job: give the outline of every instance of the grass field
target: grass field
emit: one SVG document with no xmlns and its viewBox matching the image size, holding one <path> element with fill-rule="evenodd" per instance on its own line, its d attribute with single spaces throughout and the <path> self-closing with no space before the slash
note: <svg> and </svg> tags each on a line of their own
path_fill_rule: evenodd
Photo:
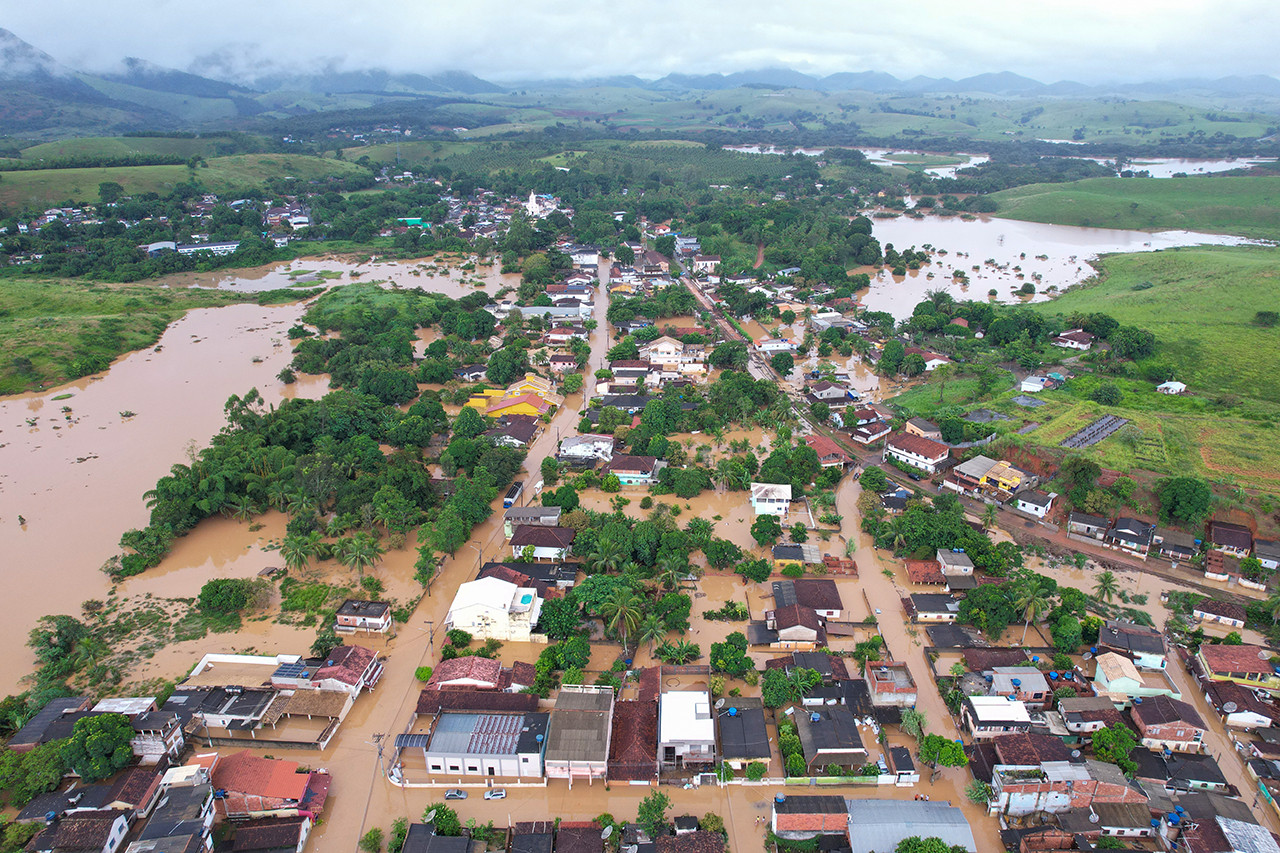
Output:
<svg viewBox="0 0 1280 853">
<path fill-rule="evenodd" d="M 65 280 L 33 280 L 8 276 L 0 286 L 0 351 L 5 352 L 0 364 L 0 394 L 9 394 L 62 382 L 83 374 L 74 367 L 77 360 L 108 362 L 125 353 L 154 344 L 167 325 L 192 308 L 218 306 L 257 299 L 257 295 L 202 289 L 166 289 L 154 284 L 107 285 Z"/>
<path fill-rule="evenodd" d="M 0 207 L 19 208 L 26 206 L 43 208 L 66 201 L 92 202 L 97 200 L 99 183 L 116 181 L 125 188 L 126 193 L 153 192 L 163 194 L 191 178 L 191 172 L 186 166 L 133 166 L 118 167 L 38 170 L 0 173 Z M 305 181 L 332 175 L 357 174 L 363 169 L 350 162 L 303 155 L 279 154 L 248 154 L 207 159 L 208 167 L 196 169 L 196 178 L 207 189 L 218 192 L 260 184 L 268 179 L 290 177 Z"/>
<path fill-rule="evenodd" d="M 1062 184 L 1039 184 L 997 192 L 992 196 L 999 204 L 998 216 L 1046 223 L 1141 230 L 1168 230 L 1179 229 L 1225 233 L 1268 238 L 1280 237 L 1280 177 L 1202 177 L 1158 179 L 1124 178 L 1098 178 Z"/>
<path fill-rule="evenodd" d="M 23 160 L 62 159 L 101 156 L 123 156 L 133 154 L 174 155 L 183 157 L 202 156 L 207 157 L 214 154 L 220 141 L 217 137 L 196 139 L 153 137 L 83 137 L 38 144 L 22 150 Z"/>
<path fill-rule="evenodd" d="M 932 154 L 897 153 L 885 155 L 885 159 L 895 163 L 914 166 L 929 167 L 956 165 L 967 161 L 953 156 Z"/>
<path fill-rule="evenodd" d="M 1211 395 L 1223 392 L 1280 404 L 1280 386 L 1274 379 L 1275 366 L 1280 363 L 1280 328 L 1263 328 L 1252 323 L 1259 310 L 1280 310 L 1280 249 L 1260 247 L 1170 249 L 1159 252 L 1109 256 L 1103 259 L 1097 281 L 1071 289 L 1053 301 L 1033 304 L 1030 309 L 1049 314 L 1104 311 L 1124 324 L 1150 329 L 1157 337 L 1157 358 L 1168 362 L 1193 393 Z"/>
</svg>

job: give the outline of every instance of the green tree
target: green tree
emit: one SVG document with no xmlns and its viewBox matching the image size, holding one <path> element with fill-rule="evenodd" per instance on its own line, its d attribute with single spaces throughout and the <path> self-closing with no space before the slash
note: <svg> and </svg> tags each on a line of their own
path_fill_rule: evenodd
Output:
<svg viewBox="0 0 1280 853">
<path fill-rule="evenodd" d="M 777 517 L 769 513 L 757 516 L 750 529 L 751 535 L 760 547 L 766 547 L 778 540 L 782 533 L 782 527 Z"/>
<path fill-rule="evenodd" d="M 366 569 L 376 566 L 380 561 L 385 550 L 371 534 L 361 531 L 350 538 L 342 540 L 339 555 L 340 562 L 348 568 L 357 570 L 362 579 Z"/>
<path fill-rule="evenodd" d="M 989 530 L 996 526 L 998 518 L 998 510 L 995 504 L 987 504 L 984 509 L 981 522 L 984 529 Z"/>
<path fill-rule="evenodd" d="M 540 464 L 540 472 L 546 487 L 554 486 L 559 480 L 560 465 L 554 456 L 548 456 L 543 458 Z"/>
<path fill-rule="evenodd" d="M 206 582 L 201 589 L 198 599 L 198 606 L 202 612 L 215 616 L 222 616 L 242 612 L 249 603 L 249 582 L 243 579 L 217 578 Z"/>
<path fill-rule="evenodd" d="M 807 541 L 808 537 L 807 529 L 803 523 L 797 523 L 791 528 L 790 535 L 792 541 L 796 543 L 803 543 Z"/>
<path fill-rule="evenodd" d="M 781 378 L 786 379 L 794 368 L 794 358 L 791 353 L 784 352 L 774 353 L 769 362 L 774 370 L 778 373 Z"/>
<path fill-rule="evenodd" d="M 1024 644 L 1030 621 L 1037 620 L 1051 608 L 1051 601 L 1049 593 L 1039 577 L 1033 575 L 1020 585 L 1014 599 L 1014 605 L 1017 610 L 1024 618 L 1024 633 L 1021 640 Z"/>
<path fill-rule="evenodd" d="M 38 795 L 56 790 L 68 768 L 64 753 L 65 740 L 56 740 L 39 746 L 25 753 L 8 750 L 0 752 L 0 789 L 6 793 L 9 805 L 18 808 L 24 806 Z"/>
<path fill-rule="evenodd" d="M 572 594 L 564 597 L 545 600 L 540 614 L 539 621 L 540 630 L 552 639 L 557 640 L 565 639 L 577 631 L 580 623 L 579 607 L 576 598 Z"/>
<path fill-rule="evenodd" d="M 1212 502 L 1212 493 L 1207 483 L 1195 477 L 1183 476 L 1163 479 L 1157 483 L 1155 491 L 1160 502 L 1161 514 L 1166 521 L 1179 522 L 1189 525 L 1199 524 L 1209 513 Z"/>
<path fill-rule="evenodd" d="M 768 770 L 768 765 L 760 761 L 753 761 L 748 763 L 745 769 L 745 775 L 748 780 L 754 781 L 758 781 L 764 777 Z"/>
<path fill-rule="evenodd" d="M 1072 614 L 1062 614 L 1054 624 L 1051 632 L 1054 648 L 1060 652 L 1071 654 L 1077 652 L 1083 640 L 1082 626 L 1079 619 Z"/>
<path fill-rule="evenodd" d="M 968 759 L 964 752 L 962 745 L 939 734 L 925 734 L 919 741 L 919 756 L 922 761 L 935 768 L 939 765 L 946 767 L 957 767 L 967 765 Z"/>
<path fill-rule="evenodd" d="M 900 726 L 903 732 L 911 736 L 918 741 L 921 739 L 925 732 L 927 722 L 924 714 L 913 708 L 902 710 Z"/>
<path fill-rule="evenodd" d="M 895 853 L 964 853 L 965 848 L 960 845 L 949 845 L 939 837 L 930 837 L 924 838 L 917 836 L 912 836 L 899 842 L 895 849 Z"/>
<path fill-rule="evenodd" d="M 367 831 L 361 838 L 358 845 L 360 849 L 366 853 L 380 853 L 383 841 L 383 833 L 382 829 L 375 827 Z"/>
<path fill-rule="evenodd" d="M 637 815 L 637 822 L 652 837 L 657 837 L 666 827 L 666 813 L 672 804 L 667 794 L 661 791 L 653 791 L 644 798 L 639 805 Z"/>
<path fill-rule="evenodd" d="M 978 779 L 974 779 L 965 787 L 964 791 L 966 798 L 976 805 L 986 805 L 990 800 L 993 795 L 993 790 L 989 784 Z"/>
<path fill-rule="evenodd" d="M 572 394 L 580 392 L 583 389 L 584 381 L 582 374 L 578 373 L 568 373 L 563 378 L 563 389 L 566 394 Z"/>
<path fill-rule="evenodd" d="M 462 833 L 462 824 L 455 810 L 444 803 L 433 803 L 424 808 L 422 821 L 434 826 L 435 834 L 444 837 L 459 837 Z M 434 816 L 431 821 L 426 818 L 434 812 Z"/>
<path fill-rule="evenodd" d="M 1129 757 L 1138 744 L 1134 734 L 1128 727 L 1120 723 L 1113 723 L 1105 728 L 1093 733 L 1093 742 L 1094 754 L 1099 760 L 1115 764 L 1127 775 L 1132 776 L 1137 770 L 1137 764 Z"/>
<path fill-rule="evenodd" d="M 464 406 L 454 421 L 451 427 L 453 436 L 464 438 L 474 438 L 482 434 L 489 428 L 486 418 L 474 408 L 469 406 Z"/>
<path fill-rule="evenodd" d="M 1118 583 L 1114 574 L 1110 570 L 1102 572 L 1097 576 L 1094 589 L 1095 596 L 1100 600 L 1109 602 L 1118 592 Z"/>
<path fill-rule="evenodd" d="M 665 637 L 667 630 L 666 626 L 660 616 L 652 612 L 645 615 L 639 625 L 638 643 L 648 643 L 652 654 L 654 645 Z"/>
<path fill-rule="evenodd" d="M 98 194 L 100 202 L 104 204 L 112 204 L 118 201 L 124 194 L 124 189 L 122 185 L 116 182 L 101 182 L 98 188 Z"/>
<path fill-rule="evenodd" d="M 280 552 L 286 566 L 290 570 L 299 571 L 308 567 L 312 559 L 317 555 L 322 536 L 317 530 L 304 535 L 288 535 L 282 540 Z"/>
<path fill-rule="evenodd" d="M 643 599 L 628 587 L 617 587 L 600 609 L 608 629 L 620 636 L 624 648 L 626 648 L 628 636 L 638 627 L 642 614 Z"/>
<path fill-rule="evenodd" d="M 67 764 L 87 783 L 94 783 L 111 775 L 131 763 L 134 757 L 131 745 L 134 733 L 128 717 L 122 714 L 106 713 L 76 720 L 71 735 L 63 746 L 63 756 Z"/>
</svg>

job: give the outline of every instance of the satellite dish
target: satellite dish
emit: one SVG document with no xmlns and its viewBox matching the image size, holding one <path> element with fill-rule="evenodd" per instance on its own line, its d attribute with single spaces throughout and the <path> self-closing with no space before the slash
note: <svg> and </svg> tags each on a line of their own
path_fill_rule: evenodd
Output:
<svg viewBox="0 0 1280 853">
<path fill-rule="evenodd" d="M 433 822 L 437 814 L 437 809 L 433 809 L 424 816 L 424 823 L 429 823 Z"/>
<path fill-rule="evenodd" d="M 1092 653 L 1088 652 L 1085 652 L 1082 656 L 1083 660 L 1088 661 L 1086 660 L 1090 660 L 1093 656 Z"/>
<path fill-rule="evenodd" d="M 1091 812 L 1089 816 L 1089 822 L 1095 824 L 1100 822 L 1100 816 L 1095 812 Z"/>
<path fill-rule="evenodd" d="M 601 840 L 607 840 L 612 834 L 614 828 L 612 824 L 611 824 L 606 826 L 603 830 L 601 834 Z"/>
<path fill-rule="evenodd" d="M 1257 657 L 1261 660 L 1269 660 L 1271 656 L 1270 652 L 1264 649 L 1257 651 Z"/>
<path fill-rule="evenodd" d="M 717 710 L 721 709 L 725 704 L 726 700 L 722 697 L 716 701 L 715 706 Z"/>
<path fill-rule="evenodd" d="M 1236 703 L 1232 701 L 1228 701 L 1223 704 L 1223 710 L 1228 714 L 1236 712 L 1239 709 Z"/>
<path fill-rule="evenodd" d="M 1081 751 L 1078 749 L 1073 749 L 1070 754 L 1073 759 L 1078 759 L 1081 755 Z"/>
</svg>

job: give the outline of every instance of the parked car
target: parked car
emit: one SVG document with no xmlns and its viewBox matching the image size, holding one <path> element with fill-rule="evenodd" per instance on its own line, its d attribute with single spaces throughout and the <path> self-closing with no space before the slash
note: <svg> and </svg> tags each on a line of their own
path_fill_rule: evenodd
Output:
<svg viewBox="0 0 1280 853">
<path fill-rule="evenodd" d="M 920 475 L 913 473 L 908 473 L 907 475 L 910 480 L 915 481 L 922 481 Z"/>
<path fill-rule="evenodd" d="M 487 789 L 482 797 L 486 800 L 491 800 L 504 799 L 506 796 L 506 791 L 502 788 Z"/>
<path fill-rule="evenodd" d="M 465 800 L 468 796 L 467 792 L 461 789 L 447 789 L 444 796 L 444 800 Z"/>
</svg>

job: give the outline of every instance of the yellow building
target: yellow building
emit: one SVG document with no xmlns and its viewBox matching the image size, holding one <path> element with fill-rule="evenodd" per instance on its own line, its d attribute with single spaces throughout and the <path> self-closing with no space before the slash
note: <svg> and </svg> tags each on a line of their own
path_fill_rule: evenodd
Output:
<svg viewBox="0 0 1280 853">
<path fill-rule="evenodd" d="M 1021 472 L 1005 461 L 997 461 L 987 472 L 983 477 L 982 481 L 984 485 L 988 485 L 1010 493 L 1015 492 L 1021 484 L 1023 478 Z"/>
<path fill-rule="evenodd" d="M 487 389 L 474 394 L 470 397 L 465 406 L 477 409 L 483 412 L 500 399 L 507 396 L 507 392 L 501 389 Z"/>
<path fill-rule="evenodd" d="M 514 383 L 508 387 L 503 395 L 508 398 L 513 398 L 531 394 L 536 396 L 556 406 L 563 404 L 563 397 L 553 392 L 551 383 L 547 380 L 534 374 L 527 374 L 524 378 Z"/>
</svg>

